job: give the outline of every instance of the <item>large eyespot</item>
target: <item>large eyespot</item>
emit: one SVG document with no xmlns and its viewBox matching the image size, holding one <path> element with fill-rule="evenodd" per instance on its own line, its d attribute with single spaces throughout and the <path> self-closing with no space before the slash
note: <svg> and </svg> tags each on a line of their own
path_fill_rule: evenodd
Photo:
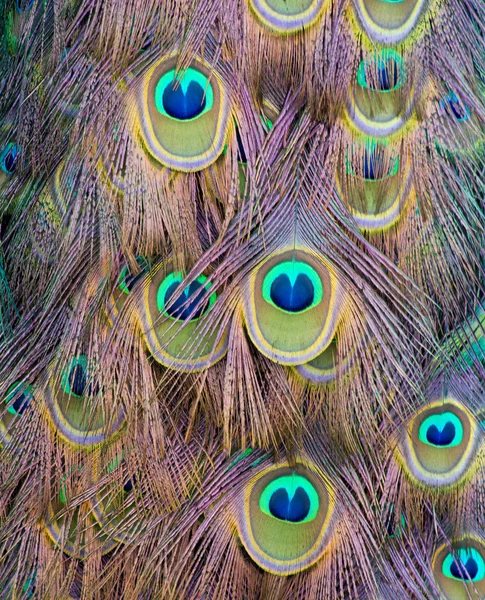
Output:
<svg viewBox="0 0 485 600">
<path fill-rule="evenodd" d="M 8 143 L 5 147 L 0 154 L 0 168 L 2 172 L 6 175 L 13 175 L 16 171 L 19 157 L 21 153 L 20 147 L 16 144 L 12 143 Z"/>
<path fill-rule="evenodd" d="M 319 18 L 322 13 L 325 4 L 325 0 L 250 0 L 250 5 L 254 13 L 262 23 L 262 24 L 275 33 L 284 34 L 294 33 L 310 26 Z"/>
<path fill-rule="evenodd" d="M 185 371 L 199 370 L 210 366 L 222 358 L 227 349 L 227 331 L 222 331 L 218 322 L 210 318 L 209 314 L 212 310 L 218 295 L 211 290 L 211 284 L 203 274 L 187 284 L 184 283 L 185 276 L 182 272 L 164 271 L 161 264 L 150 274 L 151 278 L 149 285 L 145 287 L 143 297 L 138 299 L 138 313 L 145 341 L 149 351 L 157 361 L 166 366 Z"/>
<path fill-rule="evenodd" d="M 450 543 L 446 543 L 439 547 L 433 556 L 432 569 L 437 584 L 445 600 L 467 600 L 471 598 L 485 598 L 485 547 L 482 541 L 472 536 L 467 536 L 460 540 L 454 540 Z"/>
<path fill-rule="evenodd" d="M 100 443 L 112 437 L 121 427 L 124 421 L 123 411 L 119 409 L 114 410 L 112 414 L 106 414 L 104 405 L 109 406 L 108 402 L 102 402 L 102 395 L 107 392 L 101 389 L 93 375 L 92 366 L 85 355 L 80 355 L 72 358 L 62 371 L 59 378 L 52 371 L 45 392 L 45 398 L 51 419 L 58 433 L 67 441 L 77 446 L 88 446 Z"/>
<path fill-rule="evenodd" d="M 139 126 L 144 146 L 150 155 L 161 164 L 173 169 L 183 171 L 198 171 L 212 164 L 223 151 L 229 125 L 230 104 L 228 96 L 219 77 L 212 68 L 200 59 L 196 59 L 187 70 L 176 73 L 176 57 L 169 57 L 159 61 L 144 76 L 138 99 L 139 111 Z"/>
<path fill-rule="evenodd" d="M 20 422 L 19 419 L 29 410 L 33 397 L 33 387 L 25 382 L 20 381 L 16 381 L 8 388 L 6 396 L 4 399 L 4 405 L 0 412 L 0 441 L 8 444 L 11 439 L 11 435 L 14 427 L 18 426 Z"/>
<path fill-rule="evenodd" d="M 351 87 L 347 104 L 347 113 L 350 120 L 357 128 L 368 135 L 379 137 L 390 135 L 400 129 L 408 120 L 411 116 L 414 104 L 414 88 L 408 78 L 408 72 L 401 55 L 389 47 L 371 54 L 361 61 L 357 71 L 355 82 Z"/>
<path fill-rule="evenodd" d="M 252 271 L 244 287 L 243 304 L 246 322 L 250 337 L 257 348 L 264 354 L 273 360 L 285 364 L 302 364 L 315 358 L 331 343 L 342 307 L 341 297 L 337 301 L 337 296 L 341 293 L 336 276 L 325 264 L 312 255 L 301 250 L 289 250 L 272 256 Z"/>
<path fill-rule="evenodd" d="M 245 487 L 238 505 L 237 522 L 237 529 L 242 542 L 249 555 L 264 570 L 280 575 L 288 575 L 305 569 L 317 561 L 324 553 L 331 535 L 331 522 L 334 504 L 329 489 L 321 476 L 312 469 L 297 463 L 296 467 L 285 466 L 275 466 L 258 473 Z"/>
<path fill-rule="evenodd" d="M 336 181 L 339 194 L 348 207 L 360 229 L 368 231 L 381 231 L 393 225 L 399 218 L 412 187 L 411 166 L 410 156 L 406 155 L 406 160 L 402 161 L 398 151 L 391 146 L 368 137 L 363 143 L 354 143 L 345 156 L 345 163 L 342 159 L 337 167 Z"/>
<path fill-rule="evenodd" d="M 474 420 L 465 407 L 452 398 L 447 398 L 441 401 L 434 402 L 421 409 L 408 425 L 406 434 L 400 444 L 400 455 L 406 469 L 412 478 L 418 482 L 430 486 L 442 486 L 456 484 L 467 474 L 472 467 L 480 437 Z"/>
<path fill-rule="evenodd" d="M 420 18 L 427 3 L 427 0 L 353 0 L 354 9 L 358 17 L 362 27 L 366 32 L 370 38 L 380 43 L 389 44 L 395 44 L 403 40 L 410 34 Z"/>
</svg>

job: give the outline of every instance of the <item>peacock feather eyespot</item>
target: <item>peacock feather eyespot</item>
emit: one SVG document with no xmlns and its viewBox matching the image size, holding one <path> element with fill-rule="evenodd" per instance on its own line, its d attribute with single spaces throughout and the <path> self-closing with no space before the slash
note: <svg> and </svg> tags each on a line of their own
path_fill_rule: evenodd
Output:
<svg viewBox="0 0 485 600">
<path fill-rule="evenodd" d="M 160 313 L 172 319 L 185 321 L 188 320 L 197 320 L 207 313 L 216 301 L 217 295 L 216 293 L 211 294 L 207 300 L 204 299 L 212 285 L 207 279 L 206 275 L 201 275 L 184 288 L 183 287 L 184 274 L 179 271 L 170 274 L 163 280 L 158 289 L 157 294 L 157 307 Z M 179 293 L 183 289 L 182 295 Z"/>
<path fill-rule="evenodd" d="M 429 0 L 353 0 L 353 5 L 361 26 L 372 40 L 380 43 L 391 44 L 395 44 L 405 39 L 413 32 Z"/>
<path fill-rule="evenodd" d="M 360 63 L 357 72 L 357 82 L 360 87 L 369 89 L 376 92 L 387 93 L 395 91 L 403 87 L 406 76 L 402 58 L 398 53 L 391 49 L 386 49 L 372 54 Z"/>
<path fill-rule="evenodd" d="M 249 0 L 250 7 L 257 18 L 264 26 L 274 33 L 282 35 L 295 33 L 311 26 L 318 20 L 322 13 L 327 0 Z"/>
<path fill-rule="evenodd" d="M 466 121 L 470 118 L 471 112 L 469 107 L 462 101 L 458 97 L 455 92 L 451 91 L 444 98 L 440 100 L 439 104 L 449 117 L 459 122 Z"/>
<path fill-rule="evenodd" d="M 391 135 L 403 127 L 411 117 L 414 105 L 414 86 L 413 79 L 408 77 L 408 70 L 404 60 L 400 54 L 391 48 L 384 48 L 367 55 L 359 64 L 354 82 L 350 89 L 347 104 L 347 115 L 351 124 L 360 131 L 370 136 L 377 137 L 383 137 Z"/>
<path fill-rule="evenodd" d="M 211 318 L 213 309 L 217 301 L 217 293 L 212 290 L 212 285 L 206 275 L 200 275 L 185 285 L 185 274 L 179 271 L 172 271 L 170 263 L 165 270 L 161 263 L 149 273 L 149 284 L 145 286 L 143 296 L 137 297 L 137 312 L 147 349 L 158 362 L 165 366 L 184 371 L 192 371 L 207 368 L 222 358 L 227 351 L 228 331 Z"/>
<path fill-rule="evenodd" d="M 138 95 L 138 126 L 143 146 L 152 158 L 159 163 L 172 169 L 186 172 L 202 170 L 210 165 L 222 154 L 229 129 L 231 108 L 228 95 L 220 78 L 213 68 L 200 58 L 194 59 L 190 67 L 182 71 L 176 71 L 176 56 L 170 56 L 161 59 L 144 74 Z"/>
<path fill-rule="evenodd" d="M 408 474 L 418 483 L 428 486 L 449 486 L 457 484 L 471 471 L 481 437 L 474 419 L 467 409 L 457 400 L 448 397 L 443 400 L 433 402 L 425 406 L 412 418 L 407 427 L 407 432 L 399 445 L 400 457 Z"/>
<path fill-rule="evenodd" d="M 317 357 L 331 344 L 344 303 L 341 297 L 342 291 L 336 275 L 321 259 L 308 252 L 298 249 L 275 253 L 254 269 L 247 278 L 243 291 L 243 307 L 246 324 L 250 338 L 257 349 L 273 361 L 291 365 L 303 364 Z"/>
<path fill-rule="evenodd" d="M 87 447 L 98 444 L 111 438 L 120 430 L 124 422 L 124 414 L 122 408 L 115 408 L 111 414 L 104 408 L 103 397 L 109 392 L 101 388 L 94 375 L 94 366 L 86 355 L 77 355 L 70 359 L 61 371 L 60 376 L 56 376 L 56 371 L 53 364 L 49 370 L 48 383 L 45 388 L 45 400 L 52 423 L 55 429 L 64 440 L 78 447 Z"/>
<path fill-rule="evenodd" d="M 34 397 L 33 393 L 34 389 L 33 386 L 23 381 L 15 381 L 8 389 L 3 402 L 4 406 L 0 412 L 0 443 L 8 444 L 11 440 L 14 427 L 20 426 L 23 417 L 31 407 L 31 404 Z"/>
<path fill-rule="evenodd" d="M 8 143 L 4 148 L 0 154 L 0 168 L 3 173 L 8 176 L 12 175 L 16 172 L 18 164 L 19 157 L 21 153 L 20 145 L 19 147 L 17 144 L 12 143 Z"/>
<path fill-rule="evenodd" d="M 325 552 L 332 534 L 331 526 L 334 504 L 330 489 L 320 474 L 310 466 L 299 463 L 293 466 L 285 465 L 272 466 L 255 475 L 246 485 L 239 502 L 236 523 L 239 536 L 247 552 L 258 566 L 265 570 L 278 575 L 289 575 L 303 570 L 315 563 Z"/>
<path fill-rule="evenodd" d="M 140 267 L 139 273 L 135 274 L 131 271 L 129 264 L 124 266 L 118 278 L 118 289 L 124 294 L 128 295 L 139 281 L 142 279 L 149 269 L 149 263 L 148 259 L 142 256 L 136 257 L 136 261 Z"/>
<path fill-rule="evenodd" d="M 86 396 L 91 396 L 96 394 L 100 389 L 90 381 L 88 359 L 84 354 L 73 358 L 63 371 L 61 380 L 61 384 L 65 394 L 75 396 L 79 398 Z"/>
<path fill-rule="evenodd" d="M 28 409 L 33 398 L 33 389 L 31 385 L 21 381 L 17 381 L 8 389 L 5 401 L 8 407 L 7 412 L 14 416 L 21 416 Z"/>
<path fill-rule="evenodd" d="M 312 266 L 306 263 L 297 261 L 287 261 L 278 264 L 267 272 L 263 280 L 262 293 L 264 300 L 282 311 L 292 314 L 305 312 L 320 304 L 323 298 L 323 288 L 321 280 L 318 274 Z"/>
<path fill-rule="evenodd" d="M 471 535 L 467 535 L 462 539 L 456 539 L 442 545 L 435 552 L 432 562 L 432 567 L 435 580 L 445 600 L 465 600 L 469 598 L 485 598 L 485 547 L 483 540 Z"/>
</svg>

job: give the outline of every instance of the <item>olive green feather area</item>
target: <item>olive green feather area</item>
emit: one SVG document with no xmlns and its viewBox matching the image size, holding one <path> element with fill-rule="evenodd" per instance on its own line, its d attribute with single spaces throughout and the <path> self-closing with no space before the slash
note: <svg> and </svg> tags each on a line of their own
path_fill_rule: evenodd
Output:
<svg viewBox="0 0 485 600">
<path fill-rule="evenodd" d="M 429 5 L 433 4 L 432 0 L 353 0 L 352 5 L 362 28 L 372 40 L 384 44 L 396 44 L 406 39 L 418 25 Z"/>
<path fill-rule="evenodd" d="M 75 446 L 89 447 L 103 442 L 109 439 L 119 431 L 124 422 L 124 414 L 122 409 L 117 406 L 112 397 L 113 391 L 105 389 L 97 381 L 93 363 L 89 361 L 87 355 L 78 355 L 71 358 L 64 366 L 60 375 L 55 368 L 51 366 L 44 388 L 44 397 L 49 416 L 56 432 L 66 441 Z"/>
<path fill-rule="evenodd" d="M 312 25 L 318 20 L 328 3 L 326 0 L 249 0 L 249 4 L 256 18 L 267 28 L 274 33 L 282 35 L 294 33 L 307 28 Z"/>
</svg>

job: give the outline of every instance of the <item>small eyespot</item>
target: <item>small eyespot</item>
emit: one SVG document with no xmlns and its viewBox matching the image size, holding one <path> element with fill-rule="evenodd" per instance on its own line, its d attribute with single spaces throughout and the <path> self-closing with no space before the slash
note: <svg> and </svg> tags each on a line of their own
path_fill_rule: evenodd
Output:
<svg viewBox="0 0 485 600">
<path fill-rule="evenodd" d="M 316 306 L 320 303 L 323 297 L 323 287 L 320 278 L 315 270 L 308 264 L 297 261 L 288 261 L 276 265 L 266 275 L 263 281 L 262 295 L 265 301 L 285 312 L 292 313 L 300 313 Z"/>
<path fill-rule="evenodd" d="M 454 92 L 449 92 L 440 102 L 440 106 L 444 109 L 446 113 L 449 117 L 454 119 L 459 122 L 468 120 L 471 113 L 469 107 L 460 100 Z"/>
<path fill-rule="evenodd" d="M 21 417 L 28 408 L 33 397 L 32 388 L 33 387 L 23 382 L 18 381 L 11 386 L 7 392 L 5 402 L 8 406 L 7 410 L 10 414 Z"/>
<path fill-rule="evenodd" d="M 99 386 L 92 381 L 89 373 L 88 360 L 86 356 L 81 355 L 72 359 L 69 364 L 63 372 L 61 380 L 61 384 L 63 389 L 66 394 L 78 397 L 89 396 L 94 396 L 98 394 L 99 390 Z"/>
<path fill-rule="evenodd" d="M 119 276 L 118 281 L 118 285 L 120 290 L 125 294 L 129 294 L 134 287 L 143 277 L 149 269 L 149 261 L 144 257 L 140 256 L 135 259 L 140 266 L 140 271 L 137 275 L 133 275 L 128 264 L 122 270 Z"/>
<path fill-rule="evenodd" d="M 18 164 L 18 159 L 21 152 L 20 147 L 13 143 L 9 143 L 3 150 L 0 155 L 0 168 L 5 174 L 9 175 L 13 175 L 16 171 Z"/>
<path fill-rule="evenodd" d="M 380 52 L 373 54 L 365 60 L 360 63 L 357 74 L 357 82 L 359 86 L 378 92 L 389 92 L 394 91 L 402 87 L 404 83 L 405 76 L 404 76 L 402 60 L 401 56 L 392 50 L 385 49 Z"/>
<path fill-rule="evenodd" d="M 187 286 L 180 295 L 180 290 L 184 277 L 183 273 L 179 272 L 174 272 L 167 276 L 160 285 L 157 294 L 157 307 L 164 315 L 177 320 L 196 320 L 203 316 L 210 308 L 216 300 L 216 294 L 211 294 L 209 298 L 204 301 L 206 295 L 212 284 L 207 281 L 207 276 L 201 275 Z"/>
<path fill-rule="evenodd" d="M 19 13 L 23 13 L 29 11 L 32 7 L 34 3 L 35 0 L 16 0 L 16 8 Z"/>
</svg>

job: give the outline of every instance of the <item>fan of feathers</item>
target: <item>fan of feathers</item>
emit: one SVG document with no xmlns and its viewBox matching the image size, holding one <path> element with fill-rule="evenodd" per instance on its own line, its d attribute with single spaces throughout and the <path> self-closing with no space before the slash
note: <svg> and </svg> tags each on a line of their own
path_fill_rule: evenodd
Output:
<svg viewBox="0 0 485 600">
<path fill-rule="evenodd" d="M 66 600 L 484 600 L 485 588 L 485 2 L 477 0 L 3 0 L 0 13 L 0 598 Z"/>
</svg>

